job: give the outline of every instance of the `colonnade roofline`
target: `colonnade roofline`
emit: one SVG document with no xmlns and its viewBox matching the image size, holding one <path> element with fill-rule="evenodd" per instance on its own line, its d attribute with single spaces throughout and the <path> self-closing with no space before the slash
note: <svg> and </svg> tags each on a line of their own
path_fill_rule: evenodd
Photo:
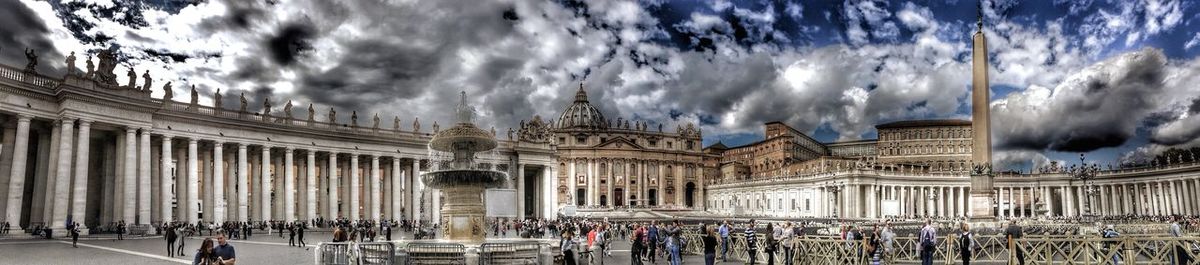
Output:
<svg viewBox="0 0 1200 265">
<path fill-rule="evenodd" d="M 414 122 L 409 130 L 401 129 L 399 118 L 387 123 L 393 126 L 383 126 L 377 117 L 371 121 L 331 122 L 318 118 L 314 110 L 307 111 L 307 117 L 298 119 L 286 114 L 247 111 L 244 105 L 240 110 L 198 104 L 193 93 L 191 102 L 178 102 L 171 99 L 151 98 L 149 83 L 142 87 L 136 87 L 107 84 L 92 79 L 83 73 L 71 73 L 61 78 L 55 78 L 5 65 L 0 65 L 0 95 L 0 111 L 41 120 L 78 120 L 90 122 L 94 128 L 103 128 L 109 125 L 147 130 L 153 135 L 277 147 L 281 146 L 329 152 L 422 158 L 427 156 L 426 144 L 437 129 L 436 122 L 422 131 L 419 122 Z M 510 134 L 507 140 L 501 140 L 497 155 L 513 155 L 521 153 L 530 153 L 536 156 L 555 156 L 552 143 L 537 143 L 517 140 Z M 170 89 L 170 84 L 161 89 Z"/>
</svg>

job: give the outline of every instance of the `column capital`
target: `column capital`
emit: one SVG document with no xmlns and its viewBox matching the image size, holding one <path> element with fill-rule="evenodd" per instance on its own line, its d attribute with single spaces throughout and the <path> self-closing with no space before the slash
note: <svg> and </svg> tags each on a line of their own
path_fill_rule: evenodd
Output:
<svg viewBox="0 0 1200 265">
<path fill-rule="evenodd" d="M 283 149 L 284 147 L 286 153 L 293 153 L 294 151 L 294 147 L 290 146 L 283 146 Z"/>
<path fill-rule="evenodd" d="M 32 114 L 20 113 L 15 114 L 17 115 L 19 121 L 25 121 L 27 122 L 33 119 L 34 117 Z"/>
<path fill-rule="evenodd" d="M 83 127 L 84 126 L 91 126 L 89 125 L 93 122 L 91 120 L 80 118 L 79 120 L 78 118 L 79 126 Z"/>
<path fill-rule="evenodd" d="M 126 132 L 128 134 L 134 134 L 137 132 L 138 128 L 139 127 L 129 126 L 125 126 Z"/>
<path fill-rule="evenodd" d="M 199 140 L 200 139 L 194 138 L 185 138 L 188 140 L 189 144 L 198 144 Z"/>
<path fill-rule="evenodd" d="M 240 142 L 235 143 L 237 144 L 239 150 L 243 149 L 247 149 L 248 148 L 248 144 Z"/>
</svg>

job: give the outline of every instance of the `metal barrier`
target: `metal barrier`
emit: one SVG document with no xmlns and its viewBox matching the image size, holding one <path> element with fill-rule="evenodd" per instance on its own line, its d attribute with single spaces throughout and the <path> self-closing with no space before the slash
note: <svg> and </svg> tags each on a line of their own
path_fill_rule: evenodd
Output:
<svg viewBox="0 0 1200 265">
<path fill-rule="evenodd" d="M 389 242 L 371 242 L 369 243 L 358 243 L 354 245 L 357 258 L 358 264 L 378 264 L 389 265 L 394 264 L 395 250 L 395 246 Z"/>
<path fill-rule="evenodd" d="M 323 242 L 318 244 L 316 251 L 316 259 L 315 257 L 316 264 L 333 265 L 350 265 L 355 258 L 351 247 L 351 243 L 333 243 Z"/>
<path fill-rule="evenodd" d="M 1173 264 L 1174 260 L 1190 258 L 1187 264 L 1200 265 L 1200 237 L 1167 237 L 1160 235 L 1123 235 L 1119 238 L 1109 239 L 1091 235 L 1083 236 L 1053 235 L 1049 236 L 1035 235 L 1015 240 L 1010 245 L 1006 237 L 998 235 L 975 235 L 972 239 L 974 246 L 970 254 L 971 261 L 989 264 L 1017 264 L 1017 252 L 1023 253 L 1025 264 Z M 793 240 L 794 255 L 790 258 L 802 264 L 867 264 L 873 257 L 864 253 L 864 240 L 847 241 L 834 236 L 806 236 Z M 917 246 L 919 242 L 917 237 L 897 237 L 889 249 L 881 243 L 880 258 L 882 264 L 910 264 L 919 263 L 921 259 Z M 957 238 L 953 235 L 938 238 L 932 256 L 936 264 L 958 264 L 962 258 Z M 748 257 L 745 236 L 731 233 L 729 252 L 730 259 L 746 261 Z M 767 258 L 763 250 L 765 241 L 760 233 L 757 246 L 756 260 L 763 263 Z M 699 234 L 685 234 L 684 237 L 693 242 L 701 242 Z M 703 248 L 690 246 L 684 251 L 700 254 Z M 787 258 L 782 251 L 776 251 L 777 260 Z"/>
<path fill-rule="evenodd" d="M 442 243 L 409 243 L 406 247 L 406 251 L 408 255 L 407 264 L 466 264 L 465 253 L 465 248 L 462 244 Z"/>
<path fill-rule="evenodd" d="M 483 243 L 480 248 L 480 265 L 499 264 L 540 264 L 539 257 L 541 250 L 540 244 L 536 243 Z"/>
</svg>

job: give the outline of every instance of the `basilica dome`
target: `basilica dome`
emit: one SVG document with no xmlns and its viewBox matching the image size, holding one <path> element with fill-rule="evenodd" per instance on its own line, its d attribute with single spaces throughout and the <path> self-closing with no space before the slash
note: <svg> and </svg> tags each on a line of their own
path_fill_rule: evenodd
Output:
<svg viewBox="0 0 1200 265">
<path fill-rule="evenodd" d="M 575 96 L 575 100 L 570 106 L 566 108 L 557 121 L 555 127 L 559 129 L 603 129 L 608 127 L 608 123 L 601 112 L 588 102 L 586 93 L 581 85 Z"/>
</svg>

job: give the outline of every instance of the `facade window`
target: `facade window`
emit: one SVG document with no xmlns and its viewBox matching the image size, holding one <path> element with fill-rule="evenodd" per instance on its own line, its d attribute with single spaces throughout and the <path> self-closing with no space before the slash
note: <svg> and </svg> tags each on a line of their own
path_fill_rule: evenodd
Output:
<svg viewBox="0 0 1200 265">
<path fill-rule="evenodd" d="M 577 144 L 586 144 L 586 137 L 582 136 L 576 136 Z"/>
</svg>

